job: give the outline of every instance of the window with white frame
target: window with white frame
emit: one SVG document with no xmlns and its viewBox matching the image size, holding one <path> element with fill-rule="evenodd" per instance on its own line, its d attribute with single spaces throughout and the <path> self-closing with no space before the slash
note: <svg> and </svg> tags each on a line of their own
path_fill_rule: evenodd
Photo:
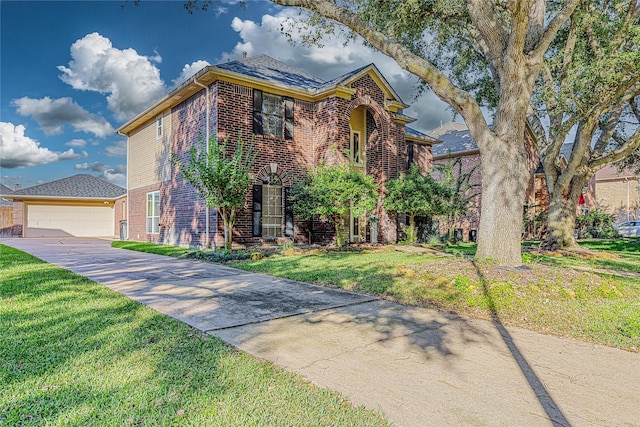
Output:
<svg viewBox="0 0 640 427">
<path fill-rule="evenodd" d="M 158 234 L 159 232 L 160 203 L 160 191 L 155 191 L 153 192 L 147 193 L 147 213 L 146 217 L 147 233 L 150 234 Z"/>
<path fill-rule="evenodd" d="M 162 138 L 163 134 L 163 120 L 162 116 L 159 116 L 156 121 L 156 138 L 158 139 Z"/>
</svg>

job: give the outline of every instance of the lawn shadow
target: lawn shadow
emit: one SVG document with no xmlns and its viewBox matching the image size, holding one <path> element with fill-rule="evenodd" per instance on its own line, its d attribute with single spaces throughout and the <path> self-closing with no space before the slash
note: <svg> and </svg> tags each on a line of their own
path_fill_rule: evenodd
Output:
<svg viewBox="0 0 640 427">
<path fill-rule="evenodd" d="M 499 314 L 491 295 L 487 281 L 482 271 L 475 260 L 472 263 L 476 270 L 481 283 L 483 287 L 484 293 L 489 303 L 489 307 L 493 319 L 493 323 L 520 369 L 532 390 L 554 427 L 571 427 L 571 424 L 542 382 L 519 349 L 508 330 L 503 325 Z"/>
</svg>

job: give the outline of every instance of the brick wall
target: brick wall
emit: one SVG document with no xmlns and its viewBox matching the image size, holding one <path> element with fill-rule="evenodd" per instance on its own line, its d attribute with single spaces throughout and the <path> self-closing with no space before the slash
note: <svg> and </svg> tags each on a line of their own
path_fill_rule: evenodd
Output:
<svg viewBox="0 0 640 427">
<path fill-rule="evenodd" d="M 21 200 L 17 200 L 13 199 L 13 220 L 12 235 L 15 237 L 24 237 L 25 220 L 24 215 L 24 202 Z"/>
<path fill-rule="evenodd" d="M 253 134 L 252 116 L 253 92 L 252 88 L 219 80 L 210 86 L 211 102 L 210 133 L 221 139 L 228 139 L 228 152 L 235 150 L 238 134 L 241 133 L 245 142 L 253 140 L 256 160 L 251 172 L 252 184 L 261 184 L 266 176 L 274 171 L 282 180 L 283 186 L 287 187 L 321 162 L 334 163 L 346 161 L 345 151 L 349 150 L 350 138 L 349 118 L 356 108 L 366 108 L 367 137 L 365 149 L 366 173 L 371 174 L 380 185 L 382 195 L 387 180 L 406 170 L 406 147 L 404 125 L 395 122 L 393 114 L 385 109 L 385 94 L 370 76 L 366 75 L 351 84 L 356 93 L 349 99 L 333 96 L 314 103 L 296 99 L 294 103 L 294 140 Z M 185 246 L 205 246 L 205 205 L 190 184 L 181 179 L 174 165 L 170 180 L 129 192 L 129 238 L 136 240 L 156 240 L 166 243 Z M 203 89 L 172 109 L 171 150 L 186 160 L 190 148 L 206 135 L 206 93 Z M 253 237 L 252 188 L 247 188 L 244 207 L 238 211 L 234 228 L 234 242 L 245 244 L 257 244 L 265 241 L 261 238 Z M 327 222 L 317 220 L 312 223 L 295 220 L 295 241 L 326 242 L 333 238 L 333 232 Z M 146 193 L 155 190 L 161 191 L 161 232 L 157 235 L 146 235 Z M 381 201 L 374 213 L 378 215 L 379 240 L 392 242 L 396 240 L 396 218 L 384 211 Z M 222 224 L 214 208 L 210 210 L 210 236 L 212 244 L 223 245 Z M 430 147 L 421 147 L 420 158 L 430 164 Z"/>
</svg>

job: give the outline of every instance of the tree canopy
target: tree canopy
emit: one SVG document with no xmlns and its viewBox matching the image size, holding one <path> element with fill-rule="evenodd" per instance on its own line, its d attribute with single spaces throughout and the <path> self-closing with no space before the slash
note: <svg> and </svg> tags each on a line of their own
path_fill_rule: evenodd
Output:
<svg viewBox="0 0 640 427">
<path fill-rule="evenodd" d="M 296 183 L 290 190 L 290 199 L 295 214 L 304 219 L 311 219 L 316 215 L 329 219 L 336 231 L 336 244 L 339 248 L 345 244 L 348 233 L 345 227 L 345 218 L 350 214 L 357 218 L 370 212 L 376 207 L 378 198 L 378 187 L 374 182 L 372 176 L 364 174 L 347 163 L 329 166 L 324 164 L 317 167 L 315 171 L 308 174 L 305 179 Z"/>
<path fill-rule="evenodd" d="M 446 202 L 453 199 L 454 188 L 434 179 L 430 174 L 422 174 L 419 168 L 414 164 L 410 169 L 408 174 L 389 180 L 386 185 L 386 195 L 384 199 L 385 208 L 393 212 L 407 214 L 409 218 L 409 226 L 407 230 L 407 238 L 410 243 L 415 243 L 417 239 L 416 216 L 436 216 L 443 215 L 446 211 Z"/>
</svg>

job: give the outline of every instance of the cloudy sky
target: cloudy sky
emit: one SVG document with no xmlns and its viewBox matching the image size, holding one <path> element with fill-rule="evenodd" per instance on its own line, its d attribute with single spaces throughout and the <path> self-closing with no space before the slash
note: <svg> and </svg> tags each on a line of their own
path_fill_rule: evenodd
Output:
<svg viewBox="0 0 640 427">
<path fill-rule="evenodd" d="M 206 12 L 186 13 L 182 1 L 142 1 L 138 7 L 131 1 L 0 1 L 1 26 L 0 45 L 0 181 L 12 189 L 16 183 L 26 187 L 82 173 L 90 173 L 122 186 L 126 185 L 126 140 L 114 132 L 120 125 L 161 97 L 204 66 L 241 58 L 245 51 L 248 56 L 266 54 L 325 79 L 329 79 L 374 62 L 410 108 L 404 112 L 419 120 L 411 125 L 424 133 L 452 119 L 451 112 L 429 92 L 415 100 L 416 80 L 389 59 L 355 41 L 345 45 L 344 40 L 324 37 L 321 48 L 290 43 L 280 30 L 283 23 L 301 19 L 298 10 L 280 8 L 265 0 L 248 1 L 246 7 L 230 2 L 217 2 Z"/>
</svg>

